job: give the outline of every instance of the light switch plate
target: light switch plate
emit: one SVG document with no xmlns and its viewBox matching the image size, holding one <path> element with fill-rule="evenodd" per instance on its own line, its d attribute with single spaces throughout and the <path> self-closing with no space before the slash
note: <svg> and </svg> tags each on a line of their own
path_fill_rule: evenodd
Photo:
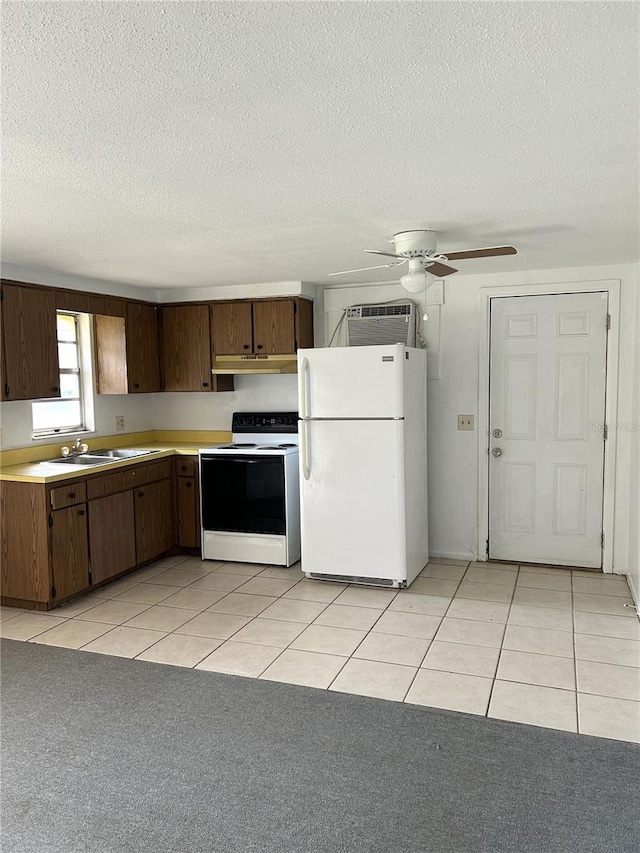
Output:
<svg viewBox="0 0 640 853">
<path fill-rule="evenodd" d="M 474 430 L 474 415 L 464 414 L 459 414 L 458 417 L 458 430 Z"/>
</svg>

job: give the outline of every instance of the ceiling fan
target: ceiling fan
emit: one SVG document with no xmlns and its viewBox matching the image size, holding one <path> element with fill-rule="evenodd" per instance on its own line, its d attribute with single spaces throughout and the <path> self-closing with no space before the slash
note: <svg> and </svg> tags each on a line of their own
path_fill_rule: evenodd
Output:
<svg viewBox="0 0 640 853">
<path fill-rule="evenodd" d="M 428 230 L 413 230 L 396 233 L 393 238 L 395 253 L 376 250 L 363 250 L 368 253 L 396 259 L 388 263 L 371 267 L 354 269 L 332 273 L 331 276 L 391 267 L 408 263 L 408 273 L 401 277 L 400 282 L 404 288 L 410 292 L 421 292 L 426 286 L 427 278 L 424 273 L 428 273 L 435 278 L 441 278 L 456 273 L 457 269 L 448 265 L 449 261 L 517 254 L 517 250 L 510 246 L 502 246 L 481 248 L 452 252 L 445 254 L 438 252 L 436 248 L 436 232 Z"/>
</svg>

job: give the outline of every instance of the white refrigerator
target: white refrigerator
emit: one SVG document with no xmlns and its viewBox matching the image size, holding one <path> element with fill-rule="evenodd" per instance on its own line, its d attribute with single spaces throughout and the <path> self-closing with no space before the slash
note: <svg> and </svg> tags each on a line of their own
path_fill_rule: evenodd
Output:
<svg viewBox="0 0 640 853">
<path fill-rule="evenodd" d="M 298 353 L 299 428 L 300 450 L 302 569 L 308 577 L 396 587 L 409 585 L 428 561 L 426 383 L 426 351 L 398 345 L 301 349 Z"/>
</svg>

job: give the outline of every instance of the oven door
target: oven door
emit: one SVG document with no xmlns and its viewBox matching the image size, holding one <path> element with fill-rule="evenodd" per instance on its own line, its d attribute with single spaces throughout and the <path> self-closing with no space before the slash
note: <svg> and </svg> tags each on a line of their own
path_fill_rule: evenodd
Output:
<svg viewBox="0 0 640 853">
<path fill-rule="evenodd" d="M 201 456 L 201 499 L 202 525 L 204 530 L 284 535 L 286 531 L 284 456 L 267 456 L 237 455 L 226 453 L 218 455 Z"/>
</svg>

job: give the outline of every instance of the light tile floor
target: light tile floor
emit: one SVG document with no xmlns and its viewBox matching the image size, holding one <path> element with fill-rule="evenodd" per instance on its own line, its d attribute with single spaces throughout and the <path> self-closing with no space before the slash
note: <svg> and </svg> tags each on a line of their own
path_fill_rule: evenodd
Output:
<svg viewBox="0 0 640 853">
<path fill-rule="evenodd" d="M 640 626 L 624 577 L 538 567 L 438 560 L 430 563 L 408 589 L 399 591 L 307 580 L 300 569 L 237 563 L 222 563 L 180 556 L 165 558 L 47 614 L 0 607 L 0 635 L 6 638 L 369 696 L 640 743 Z"/>
</svg>

